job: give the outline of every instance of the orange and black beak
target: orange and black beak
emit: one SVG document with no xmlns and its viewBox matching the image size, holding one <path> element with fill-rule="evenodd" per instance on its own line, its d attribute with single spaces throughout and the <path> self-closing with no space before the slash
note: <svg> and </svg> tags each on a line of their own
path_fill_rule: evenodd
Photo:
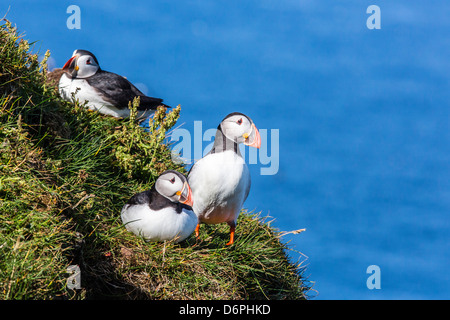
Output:
<svg viewBox="0 0 450 320">
<path fill-rule="evenodd" d="M 74 71 L 72 70 L 78 71 L 78 66 L 75 66 L 76 62 L 76 59 L 80 56 L 77 54 L 73 56 L 65 63 L 65 64 L 62 69 L 63 70 L 70 73 L 70 72 Z"/>
<path fill-rule="evenodd" d="M 252 122 L 251 131 L 250 133 L 245 133 L 243 136 L 245 140 L 244 139 L 244 144 L 251 147 L 260 148 L 261 144 L 261 139 L 260 134 L 258 130 L 254 124 Z"/>
<path fill-rule="evenodd" d="M 187 205 L 192 207 L 193 206 L 193 202 L 192 191 L 190 187 L 187 182 L 185 182 L 181 191 L 179 191 L 176 193 L 180 195 L 179 202 L 180 202 Z"/>
</svg>

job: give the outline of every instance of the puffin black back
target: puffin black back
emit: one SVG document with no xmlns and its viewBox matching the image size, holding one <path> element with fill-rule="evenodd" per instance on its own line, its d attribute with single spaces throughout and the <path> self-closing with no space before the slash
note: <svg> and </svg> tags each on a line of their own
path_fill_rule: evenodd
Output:
<svg viewBox="0 0 450 320">
<path fill-rule="evenodd" d="M 157 192 L 157 191 L 154 185 L 152 189 L 138 193 L 131 197 L 131 199 L 126 203 L 129 205 L 138 205 L 147 204 L 152 210 L 157 211 L 162 209 L 171 207 L 175 209 L 177 213 L 181 213 L 182 209 L 193 210 L 190 206 L 180 203 L 175 203 L 166 198 Z"/>
<path fill-rule="evenodd" d="M 107 100 L 111 103 L 121 108 L 128 108 L 128 103 L 132 101 L 135 97 L 140 97 L 140 105 L 138 106 L 138 110 L 156 109 L 160 105 L 167 106 L 162 103 L 163 99 L 150 97 L 146 96 L 129 81 L 125 78 L 117 74 L 103 70 L 99 70 L 96 74 L 86 79 L 87 82 L 101 94 Z"/>
</svg>

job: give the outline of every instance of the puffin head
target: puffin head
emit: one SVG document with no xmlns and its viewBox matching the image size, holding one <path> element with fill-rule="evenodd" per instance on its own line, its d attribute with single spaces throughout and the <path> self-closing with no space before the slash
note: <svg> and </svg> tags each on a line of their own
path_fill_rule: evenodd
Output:
<svg viewBox="0 0 450 320">
<path fill-rule="evenodd" d="M 185 176 L 178 172 L 173 170 L 167 170 L 160 175 L 157 180 L 155 184 L 156 191 L 166 198 L 173 202 L 177 203 L 178 202 L 192 207 L 193 205 L 192 192 L 190 187 Z"/>
<path fill-rule="evenodd" d="M 229 139 L 237 143 L 243 143 L 246 145 L 253 147 L 260 148 L 261 144 L 261 138 L 258 130 L 251 119 L 247 116 L 241 113 L 237 112 L 233 112 L 226 116 L 222 121 L 219 126 L 225 136 Z"/>
<path fill-rule="evenodd" d="M 73 53 L 71 58 L 67 61 L 63 67 L 63 71 L 71 78 L 86 78 L 91 76 L 95 74 L 100 68 L 98 61 L 94 54 L 86 50 L 77 49 Z"/>
</svg>

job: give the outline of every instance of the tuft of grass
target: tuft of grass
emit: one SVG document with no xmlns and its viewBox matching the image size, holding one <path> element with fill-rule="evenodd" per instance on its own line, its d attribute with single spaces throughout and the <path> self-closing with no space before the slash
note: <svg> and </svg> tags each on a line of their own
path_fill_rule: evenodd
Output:
<svg viewBox="0 0 450 320">
<path fill-rule="evenodd" d="M 51 54 L 46 52 L 43 62 L 39 63 L 37 54 L 32 53 L 33 48 L 9 21 L 4 20 L 0 27 L 0 299 L 83 299 L 87 298 L 198 299 L 305 299 L 310 285 L 302 276 L 305 268 L 300 264 L 291 262 L 286 255 L 287 245 L 280 241 L 280 233 L 258 214 L 242 212 L 238 222 L 235 244 L 230 247 L 225 246 L 229 231 L 226 225 L 202 226 L 199 241 L 192 236 L 182 243 L 148 243 L 126 231 L 120 220 L 120 209 L 133 194 L 150 188 L 159 174 L 168 169 L 186 172 L 183 166 L 172 162 L 170 149 L 165 143 L 166 133 L 176 124 L 181 110 L 180 105 L 169 112 L 164 108 L 159 108 L 151 120 L 149 131 L 145 132 L 134 120 L 139 99 L 130 104 L 132 115 L 128 120 L 120 120 L 90 112 L 78 102 L 72 103 L 61 100 L 54 87 L 47 80 L 46 60 Z M 72 290 L 67 287 L 67 266 L 78 264 L 81 270 L 81 290 Z"/>
</svg>

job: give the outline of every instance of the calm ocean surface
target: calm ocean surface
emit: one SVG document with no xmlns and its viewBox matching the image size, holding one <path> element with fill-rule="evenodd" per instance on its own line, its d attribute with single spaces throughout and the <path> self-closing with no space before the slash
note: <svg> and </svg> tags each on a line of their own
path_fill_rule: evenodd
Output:
<svg viewBox="0 0 450 320">
<path fill-rule="evenodd" d="M 259 129 L 269 129 L 268 140 L 273 139 L 270 129 L 279 129 L 279 154 L 267 154 L 280 162 L 276 175 L 261 175 L 259 169 L 270 166 L 260 163 L 250 165 L 253 186 L 245 207 L 275 218 L 274 225 L 284 231 L 307 228 L 302 234 L 285 236 L 291 247 L 304 255 L 290 252 L 293 260 L 301 259 L 307 267 L 306 274 L 314 284 L 315 299 L 450 299 L 450 293 L 450 125 L 450 6 L 440 1 L 347 1 L 341 4 L 334 1 L 292 1 L 192 1 L 175 4 L 161 1 L 139 2 L 133 5 L 117 1 L 77 1 L 81 11 L 81 30 L 69 30 L 66 26 L 68 2 L 41 1 L 35 4 L 22 1 L 13 1 L 7 17 L 26 33 L 26 38 L 39 41 L 36 49 L 51 49 L 54 66 L 62 66 L 76 48 L 88 49 L 96 54 L 103 69 L 123 75 L 151 95 L 164 98 L 168 105 L 182 104 L 181 124 L 193 134 L 193 121 L 202 121 L 203 130 L 216 127 L 226 114 L 237 110 L 250 116 Z M 381 8 L 381 30 L 370 30 L 366 27 L 367 7 L 373 3 Z M 381 270 L 381 289 L 368 290 L 366 268 L 376 264 Z M 8 7 L 1 5 L 1 17 Z"/>
</svg>

